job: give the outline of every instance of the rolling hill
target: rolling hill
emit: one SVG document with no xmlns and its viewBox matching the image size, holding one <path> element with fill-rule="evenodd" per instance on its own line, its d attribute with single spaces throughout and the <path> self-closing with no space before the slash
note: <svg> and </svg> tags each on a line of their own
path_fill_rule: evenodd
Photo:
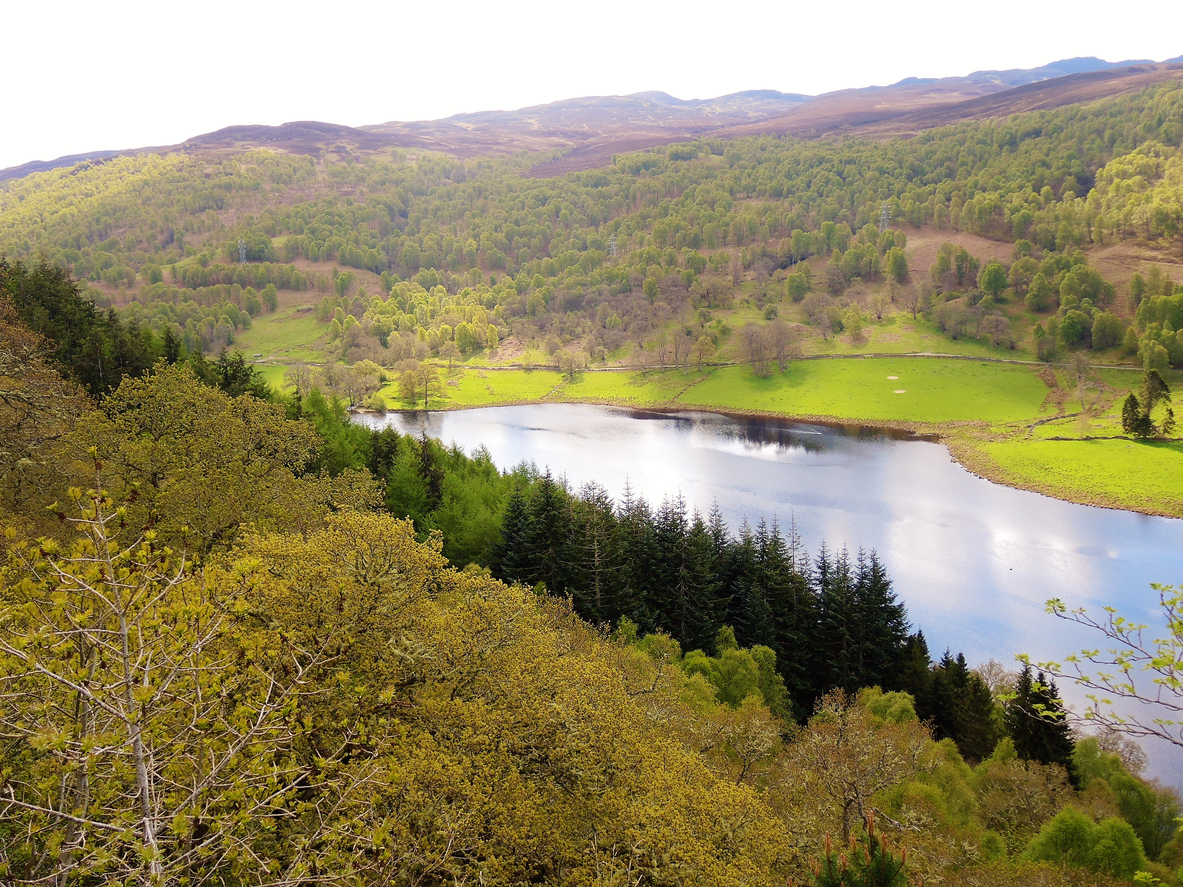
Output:
<svg viewBox="0 0 1183 887">
<path fill-rule="evenodd" d="M 905 79 L 891 85 L 844 90 L 812 97 L 769 90 L 752 90 L 706 99 L 683 100 L 658 91 L 621 96 L 590 96 L 506 111 L 497 110 L 460 114 L 439 120 L 404 122 L 394 121 L 358 127 L 315 121 L 290 122 L 279 125 L 237 125 L 192 137 L 181 144 L 65 156 L 51 161 L 34 161 L 0 171 L 0 182 L 86 160 L 105 159 L 122 154 L 179 152 L 225 156 L 259 146 L 301 155 L 362 156 L 397 149 L 437 151 L 461 158 L 485 154 L 513 154 L 521 151 L 562 152 L 536 165 L 528 175 L 546 177 L 603 166 L 616 154 L 712 135 L 726 139 L 771 133 L 814 139 L 840 133 L 876 136 L 906 134 L 952 123 L 1049 108 L 1131 92 L 1160 81 L 1183 78 L 1181 60 L 1109 62 L 1092 57 L 1061 60 L 1038 68 L 974 72 L 963 77 Z"/>
</svg>

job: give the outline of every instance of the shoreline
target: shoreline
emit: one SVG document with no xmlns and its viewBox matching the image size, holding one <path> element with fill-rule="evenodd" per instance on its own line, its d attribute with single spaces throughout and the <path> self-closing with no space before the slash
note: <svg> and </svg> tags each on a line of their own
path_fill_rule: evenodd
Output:
<svg viewBox="0 0 1183 887">
<path fill-rule="evenodd" d="M 941 444 L 955 463 L 974 476 L 991 483 L 1079 505 L 1183 521 L 1183 502 L 1176 513 L 1152 507 L 1119 504 L 1102 496 L 1093 496 L 1077 490 L 1066 491 L 1050 484 L 1028 483 L 1000 468 L 988 454 L 974 445 L 969 437 L 924 423 L 899 420 L 867 420 L 715 406 L 668 401 L 644 405 L 603 398 L 576 399 L 547 397 L 482 404 L 450 404 L 441 408 L 417 409 L 393 409 L 382 411 L 354 410 L 350 413 L 367 414 L 442 412 L 549 404 L 583 404 L 657 413 L 703 412 L 735 419 L 772 419 L 844 429 L 866 429 L 895 433 L 902 440 L 910 439 Z M 967 430 L 986 427 L 984 423 L 973 422 L 951 426 Z"/>
</svg>

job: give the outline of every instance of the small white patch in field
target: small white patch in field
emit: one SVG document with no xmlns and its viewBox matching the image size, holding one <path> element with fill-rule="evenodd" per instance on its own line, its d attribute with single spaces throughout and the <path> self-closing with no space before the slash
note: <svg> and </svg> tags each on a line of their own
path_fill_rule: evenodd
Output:
<svg viewBox="0 0 1183 887">
<path fill-rule="evenodd" d="M 891 376 L 887 376 L 888 380 L 897 380 L 899 376 L 892 375 Z"/>
<path fill-rule="evenodd" d="M 898 389 L 893 393 L 900 394 L 906 393 L 906 390 L 902 389 Z"/>
</svg>

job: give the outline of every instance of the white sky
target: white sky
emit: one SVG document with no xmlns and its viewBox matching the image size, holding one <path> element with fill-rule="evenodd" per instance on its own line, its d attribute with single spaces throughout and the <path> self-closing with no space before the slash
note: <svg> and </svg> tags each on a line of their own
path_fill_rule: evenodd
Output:
<svg viewBox="0 0 1183 887">
<path fill-rule="evenodd" d="M 1093 55 L 1113 61 L 1131 58 L 1163 59 L 1183 54 L 1183 1 L 1147 0 L 1120 5 L 1058 0 L 995 0 L 989 4 L 943 0 L 904 2 L 757 0 L 745 3 L 655 2 L 612 0 L 576 4 L 527 0 L 495 2 L 266 2 L 215 0 L 194 4 L 138 0 L 13 0 L 5 6 L 0 71 L 5 110 L 0 136 L 0 167 L 90 151 L 170 144 L 232 124 L 315 119 L 351 125 L 444 117 L 460 112 L 525 106 L 577 96 L 661 90 L 682 98 L 700 98 L 760 87 L 807 94 L 893 82 L 908 76 L 952 76 L 982 69 L 1035 67 L 1060 58 Z"/>
</svg>

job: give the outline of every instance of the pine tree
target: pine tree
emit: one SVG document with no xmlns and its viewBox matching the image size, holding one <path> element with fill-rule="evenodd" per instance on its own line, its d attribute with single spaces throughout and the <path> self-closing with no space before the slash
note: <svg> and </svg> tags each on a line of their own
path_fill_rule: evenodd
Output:
<svg viewBox="0 0 1183 887">
<path fill-rule="evenodd" d="M 931 721 L 934 715 L 935 707 L 933 699 L 933 675 L 931 659 L 926 640 L 921 630 L 905 640 L 891 677 L 886 683 L 884 689 L 906 692 L 912 695 L 917 714 L 921 721 Z"/>
<path fill-rule="evenodd" d="M 436 455 L 434 442 L 429 439 L 424 431 L 421 436 L 419 443 L 419 454 L 418 473 L 425 483 L 427 499 L 427 510 L 433 511 L 439 507 L 442 502 L 444 477 L 444 471 Z"/>
<path fill-rule="evenodd" d="M 1015 685 L 1014 695 L 1005 707 L 1005 723 L 1020 758 L 1046 764 L 1059 764 L 1065 767 L 1075 782 L 1072 758 L 1075 744 L 1054 682 L 1046 678 L 1041 670 L 1033 680 L 1030 665 L 1025 665 Z"/>
<path fill-rule="evenodd" d="M 533 582 L 542 582 L 552 594 L 563 596 L 568 595 L 570 572 L 571 512 L 568 495 L 564 487 L 555 481 L 548 470 L 539 479 L 528 504 L 529 523 L 526 538 L 527 557 L 531 567 Z"/>
<path fill-rule="evenodd" d="M 688 530 L 686 504 L 680 495 L 672 499 L 667 498 L 658 512 L 654 524 L 655 551 L 658 568 L 649 578 L 648 596 L 658 620 L 658 627 L 668 632 L 675 638 L 683 639 L 688 636 L 693 619 L 690 611 L 691 605 L 686 551 Z"/>
<path fill-rule="evenodd" d="M 491 571 L 496 578 L 509 583 L 529 583 L 531 571 L 527 550 L 529 526 L 529 513 L 526 496 L 520 486 L 514 489 L 508 501 L 502 522 L 500 540 L 493 545 L 490 557 Z"/>
<path fill-rule="evenodd" d="M 881 686 L 888 680 L 908 634 L 908 625 L 904 606 L 897 600 L 886 572 L 874 551 L 867 555 L 860 549 L 857 556 L 856 573 L 854 584 L 854 635 L 856 646 L 855 678 L 859 686 Z"/>
<path fill-rule="evenodd" d="M 730 558 L 731 576 L 730 588 L 731 594 L 726 622 L 734 627 L 737 639 L 741 646 L 746 647 L 752 645 L 748 635 L 749 623 L 749 614 L 753 606 L 749 600 L 752 585 L 756 581 L 757 563 L 757 549 L 754 535 L 746 519 L 740 526 L 738 537 L 731 547 Z"/>
<path fill-rule="evenodd" d="M 720 567 L 716 548 L 710 532 L 696 510 L 686 539 L 685 578 L 687 601 L 687 624 L 685 628 L 685 637 L 680 639 L 685 649 L 707 649 L 723 620 L 723 602 L 720 597 Z"/>
<path fill-rule="evenodd" d="M 577 611 L 589 621 L 615 623 L 622 614 L 617 612 L 613 604 L 616 598 L 615 590 L 619 583 L 621 571 L 614 541 L 616 529 L 616 518 L 611 500 L 604 488 L 594 483 L 588 483 L 571 503 L 570 583 Z"/>
<path fill-rule="evenodd" d="M 807 577 L 799 571 L 801 543 L 794 524 L 790 524 L 790 534 L 787 541 L 782 537 L 778 523 L 774 519 L 771 529 L 766 535 L 759 553 L 762 581 L 774 621 L 778 669 L 785 682 L 795 707 L 797 716 L 808 717 L 815 700 L 811 671 L 811 648 L 816 635 L 818 614 L 815 600 L 810 590 Z"/>
<path fill-rule="evenodd" d="M 906 850 L 897 858 L 883 838 L 877 834 L 873 814 L 868 813 L 864 836 L 852 837 L 847 853 L 834 852 L 831 841 L 827 838 L 823 860 L 815 870 L 815 887 L 907 887 L 908 880 L 904 872 L 906 864 Z"/>
<path fill-rule="evenodd" d="M 816 559 L 812 576 L 814 591 L 819 607 L 818 642 L 815 649 L 815 673 L 820 681 L 815 690 L 820 694 L 839 687 L 849 693 L 856 692 L 860 687 L 857 671 L 856 611 L 854 582 L 848 552 L 844 548 L 835 560 L 831 560 L 827 547 L 823 544 Z"/>
<path fill-rule="evenodd" d="M 641 634 L 652 632 L 655 626 L 655 615 L 650 606 L 650 578 L 656 566 L 656 545 L 652 512 L 644 497 L 634 497 L 627 483 L 617 516 L 615 545 L 622 568 L 622 574 L 613 603 L 614 611 L 636 623 Z"/>
<path fill-rule="evenodd" d="M 968 677 L 963 704 L 963 720 L 959 735 L 956 740 L 960 753 L 969 763 L 975 765 L 989 757 L 993 752 L 1001 736 L 1000 724 L 996 715 L 996 704 L 988 686 L 976 672 L 971 672 Z"/>
</svg>

